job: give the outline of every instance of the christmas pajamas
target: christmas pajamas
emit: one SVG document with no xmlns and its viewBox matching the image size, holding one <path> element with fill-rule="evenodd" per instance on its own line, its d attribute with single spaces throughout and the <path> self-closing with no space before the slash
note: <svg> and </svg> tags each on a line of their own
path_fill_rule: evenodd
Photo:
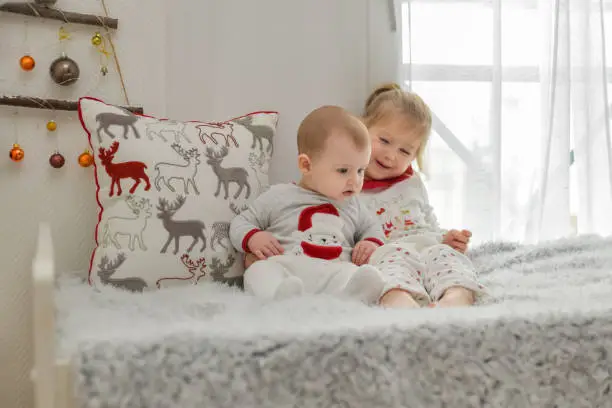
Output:
<svg viewBox="0 0 612 408">
<path fill-rule="evenodd" d="M 383 294 L 394 288 L 402 289 L 412 294 L 415 299 L 423 303 L 438 300 L 448 288 L 456 286 L 472 290 L 477 297 L 485 293 L 484 288 L 478 282 L 473 265 L 466 256 L 441 242 L 446 231 L 440 229 L 437 219 L 429 202 L 426 189 L 418 173 L 409 170 L 406 174 L 393 180 L 372 181 L 364 183 L 364 187 L 360 197 L 379 221 L 385 235 L 385 245 L 378 248 L 369 261 L 381 270 L 385 283 Z"/>
</svg>

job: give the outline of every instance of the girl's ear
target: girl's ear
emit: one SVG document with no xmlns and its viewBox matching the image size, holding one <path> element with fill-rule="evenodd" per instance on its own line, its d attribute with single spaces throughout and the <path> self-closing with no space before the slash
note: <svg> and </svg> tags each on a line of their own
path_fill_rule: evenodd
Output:
<svg viewBox="0 0 612 408">
<path fill-rule="evenodd" d="M 308 155 L 304 154 L 300 154 L 299 156 L 298 154 L 298 167 L 303 176 L 304 175 L 305 175 L 311 171 L 312 164 L 311 160 Z"/>
</svg>

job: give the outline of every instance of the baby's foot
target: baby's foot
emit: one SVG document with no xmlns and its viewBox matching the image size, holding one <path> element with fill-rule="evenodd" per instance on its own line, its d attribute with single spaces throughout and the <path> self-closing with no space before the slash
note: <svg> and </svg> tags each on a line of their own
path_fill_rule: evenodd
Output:
<svg viewBox="0 0 612 408">
<path fill-rule="evenodd" d="M 370 265 L 363 265 L 357 269 L 345 286 L 343 293 L 352 298 L 368 303 L 374 303 L 379 299 L 385 284 L 381 274 L 378 269 Z"/>
<path fill-rule="evenodd" d="M 280 300 L 298 296 L 302 295 L 304 291 L 303 282 L 298 278 L 294 276 L 289 276 L 282 281 L 276 289 L 274 297 L 276 300 Z"/>
</svg>

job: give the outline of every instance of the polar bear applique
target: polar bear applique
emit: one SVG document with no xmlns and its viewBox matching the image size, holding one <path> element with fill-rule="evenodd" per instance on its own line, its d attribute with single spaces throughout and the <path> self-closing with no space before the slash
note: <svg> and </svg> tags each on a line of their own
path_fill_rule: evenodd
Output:
<svg viewBox="0 0 612 408">
<path fill-rule="evenodd" d="M 295 255 L 304 255 L 312 258 L 316 258 L 326 260 L 333 260 L 337 259 L 342 255 L 343 247 L 343 222 L 339 215 L 338 210 L 330 203 L 309 207 L 305 209 L 300 213 L 298 223 L 298 232 L 294 233 L 302 241 L 292 249 L 291 253 Z"/>
</svg>

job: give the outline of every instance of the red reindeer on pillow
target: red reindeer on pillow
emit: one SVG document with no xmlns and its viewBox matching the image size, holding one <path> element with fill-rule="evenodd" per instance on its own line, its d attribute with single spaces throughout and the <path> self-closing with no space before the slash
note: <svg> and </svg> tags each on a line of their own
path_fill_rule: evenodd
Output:
<svg viewBox="0 0 612 408">
<path fill-rule="evenodd" d="M 99 150 L 99 157 L 108 174 L 112 178 L 109 195 L 111 198 L 114 194 L 114 186 L 117 185 L 117 196 L 121 196 L 122 192 L 120 180 L 124 178 L 132 178 L 135 182 L 129 191 L 132 195 L 143 179 L 146 184 L 144 190 L 148 191 L 151 187 L 149 179 L 145 171 L 147 167 L 145 163 L 137 161 L 124 162 L 120 163 L 112 163 L 114 157 L 119 148 L 119 142 L 115 141 L 108 150 L 101 147 Z"/>
</svg>

